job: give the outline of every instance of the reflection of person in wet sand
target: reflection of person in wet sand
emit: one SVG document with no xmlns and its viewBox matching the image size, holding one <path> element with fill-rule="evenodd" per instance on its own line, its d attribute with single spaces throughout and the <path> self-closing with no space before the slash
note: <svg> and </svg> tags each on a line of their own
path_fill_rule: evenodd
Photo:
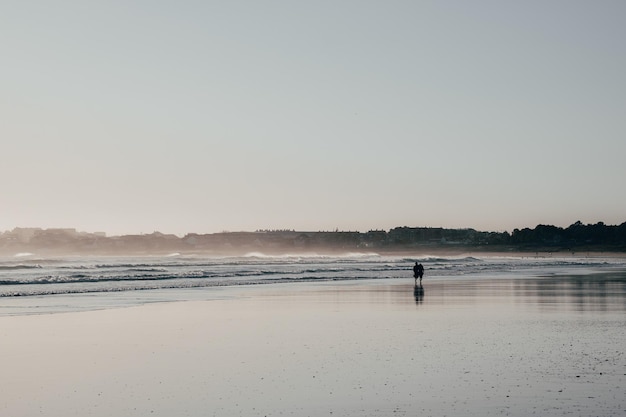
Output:
<svg viewBox="0 0 626 417">
<path fill-rule="evenodd" d="M 421 283 L 418 287 L 417 283 L 414 288 L 414 294 L 415 300 L 417 304 L 421 304 L 423 302 L 424 294 L 424 289 L 421 285 Z"/>
<path fill-rule="evenodd" d="M 414 266 L 413 267 L 415 282 L 417 285 L 417 280 L 419 277 L 419 282 L 421 286 L 422 279 L 424 272 L 424 268 L 422 264 L 417 262 L 416 262 Z"/>
</svg>

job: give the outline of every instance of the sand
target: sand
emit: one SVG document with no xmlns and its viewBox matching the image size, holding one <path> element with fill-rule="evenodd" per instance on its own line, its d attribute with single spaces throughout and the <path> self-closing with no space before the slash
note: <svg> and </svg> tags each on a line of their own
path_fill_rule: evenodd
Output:
<svg viewBox="0 0 626 417">
<path fill-rule="evenodd" d="M 611 288 L 600 297 L 585 291 L 577 294 L 543 296 L 535 292 L 536 282 L 521 284 L 519 280 L 425 280 L 423 294 L 415 293 L 412 279 L 363 282 L 269 285 L 221 290 L 218 300 L 159 303 L 94 311 L 0 317 L 2 376 L 0 383 L 0 415 L 5 416 L 320 416 L 397 416 L 576 415 L 613 416 L 626 414 L 626 326 L 623 294 L 612 297 Z"/>
</svg>

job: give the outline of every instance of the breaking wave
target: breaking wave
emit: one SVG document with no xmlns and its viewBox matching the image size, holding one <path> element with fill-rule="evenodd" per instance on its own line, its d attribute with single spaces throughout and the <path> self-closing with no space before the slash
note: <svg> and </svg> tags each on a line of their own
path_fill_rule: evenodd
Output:
<svg viewBox="0 0 626 417">
<path fill-rule="evenodd" d="M 430 256 L 409 257 L 405 256 L 386 256 L 373 253 L 348 253 L 337 256 L 310 254 L 291 254 L 276 256 L 259 253 L 250 253 L 240 257 L 203 257 L 175 253 L 160 257 L 153 256 L 135 257 L 91 257 L 17 260 L 13 258 L 0 259 L 0 297 L 123 291 L 174 288 L 187 288 L 303 282 L 399 278 L 412 279 L 412 267 L 415 262 L 422 262 L 426 269 L 426 278 L 443 278 L 453 276 L 492 275 L 500 273 L 514 273 L 538 276 L 546 273 L 556 273 L 583 268 L 590 269 L 602 266 L 626 268 L 626 260 L 613 258 L 558 258 L 480 257 L 468 256 L 452 257 Z"/>
</svg>

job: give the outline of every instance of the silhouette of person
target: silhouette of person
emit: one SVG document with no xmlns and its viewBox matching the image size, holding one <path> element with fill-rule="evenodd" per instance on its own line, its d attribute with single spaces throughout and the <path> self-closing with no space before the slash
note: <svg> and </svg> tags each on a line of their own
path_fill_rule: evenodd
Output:
<svg viewBox="0 0 626 417">
<path fill-rule="evenodd" d="M 420 285 L 421 285 L 422 278 L 424 273 L 424 268 L 422 264 L 417 262 L 414 264 L 413 269 L 415 281 L 416 285 L 417 284 L 417 280 L 419 277 Z"/>
<path fill-rule="evenodd" d="M 417 262 L 416 262 L 413 268 L 414 273 L 414 277 L 417 284 L 417 279 L 419 278 L 420 285 L 421 285 L 422 279 L 424 272 L 424 268 L 422 264 Z"/>
</svg>

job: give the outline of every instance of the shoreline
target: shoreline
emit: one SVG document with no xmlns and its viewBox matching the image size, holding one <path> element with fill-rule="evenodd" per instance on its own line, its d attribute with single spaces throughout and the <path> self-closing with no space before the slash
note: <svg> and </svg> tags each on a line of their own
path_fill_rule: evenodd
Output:
<svg viewBox="0 0 626 417">
<path fill-rule="evenodd" d="M 401 270 L 398 276 L 387 276 L 377 277 L 371 276 L 334 278 L 330 277 L 313 279 L 300 278 L 293 280 L 240 283 L 236 281 L 186 287 L 178 286 L 156 288 L 148 287 L 144 288 L 75 290 L 67 292 L 1 296 L 0 316 L 42 315 L 124 308 L 151 304 L 176 302 L 220 300 L 241 297 L 248 293 L 263 293 L 277 289 L 294 292 L 301 291 L 305 292 L 320 288 L 333 287 L 341 288 L 359 286 L 369 286 L 376 287 L 406 283 L 415 283 L 408 263 L 406 270 Z M 424 279 L 424 284 L 458 284 L 470 282 L 487 282 L 501 280 L 516 280 L 520 282 L 531 280 L 547 280 L 562 277 L 587 277 L 620 274 L 626 273 L 626 267 L 621 263 L 614 264 L 602 262 L 597 264 L 547 265 L 540 263 L 538 268 L 513 270 L 501 269 L 492 271 L 480 269 L 470 273 L 459 272 L 452 274 L 436 270 L 428 270 Z M 527 257 L 541 262 L 542 257 Z M 608 259 L 624 259 L 622 258 L 600 257 Z M 470 253 L 461 256 L 471 257 Z M 576 257 L 582 261 L 586 258 Z"/>
<path fill-rule="evenodd" d="M 21 417 L 37 414 L 65 416 L 222 416 L 339 415 L 345 416 L 430 415 L 530 415 L 556 416 L 568 413 L 605 416 L 618 415 L 626 408 L 623 392 L 626 381 L 625 335 L 623 329 L 623 295 L 607 298 L 613 291 L 593 297 L 589 290 L 601 288 L 572 286 L 569 295 L 560 284 L 552 294 L 540 289 L 505 280 L 425 281 L 423 294 L 414 292 L 413 278 L 386 281 L 272 285 L 224 289 L 218 299 L 145 304 L 126 308 L 25 316 L 0 317 L 0 333 L 6 342 L 0 345 L 0 357 L 4 357 L 0 414 Z"/>
</svg>

